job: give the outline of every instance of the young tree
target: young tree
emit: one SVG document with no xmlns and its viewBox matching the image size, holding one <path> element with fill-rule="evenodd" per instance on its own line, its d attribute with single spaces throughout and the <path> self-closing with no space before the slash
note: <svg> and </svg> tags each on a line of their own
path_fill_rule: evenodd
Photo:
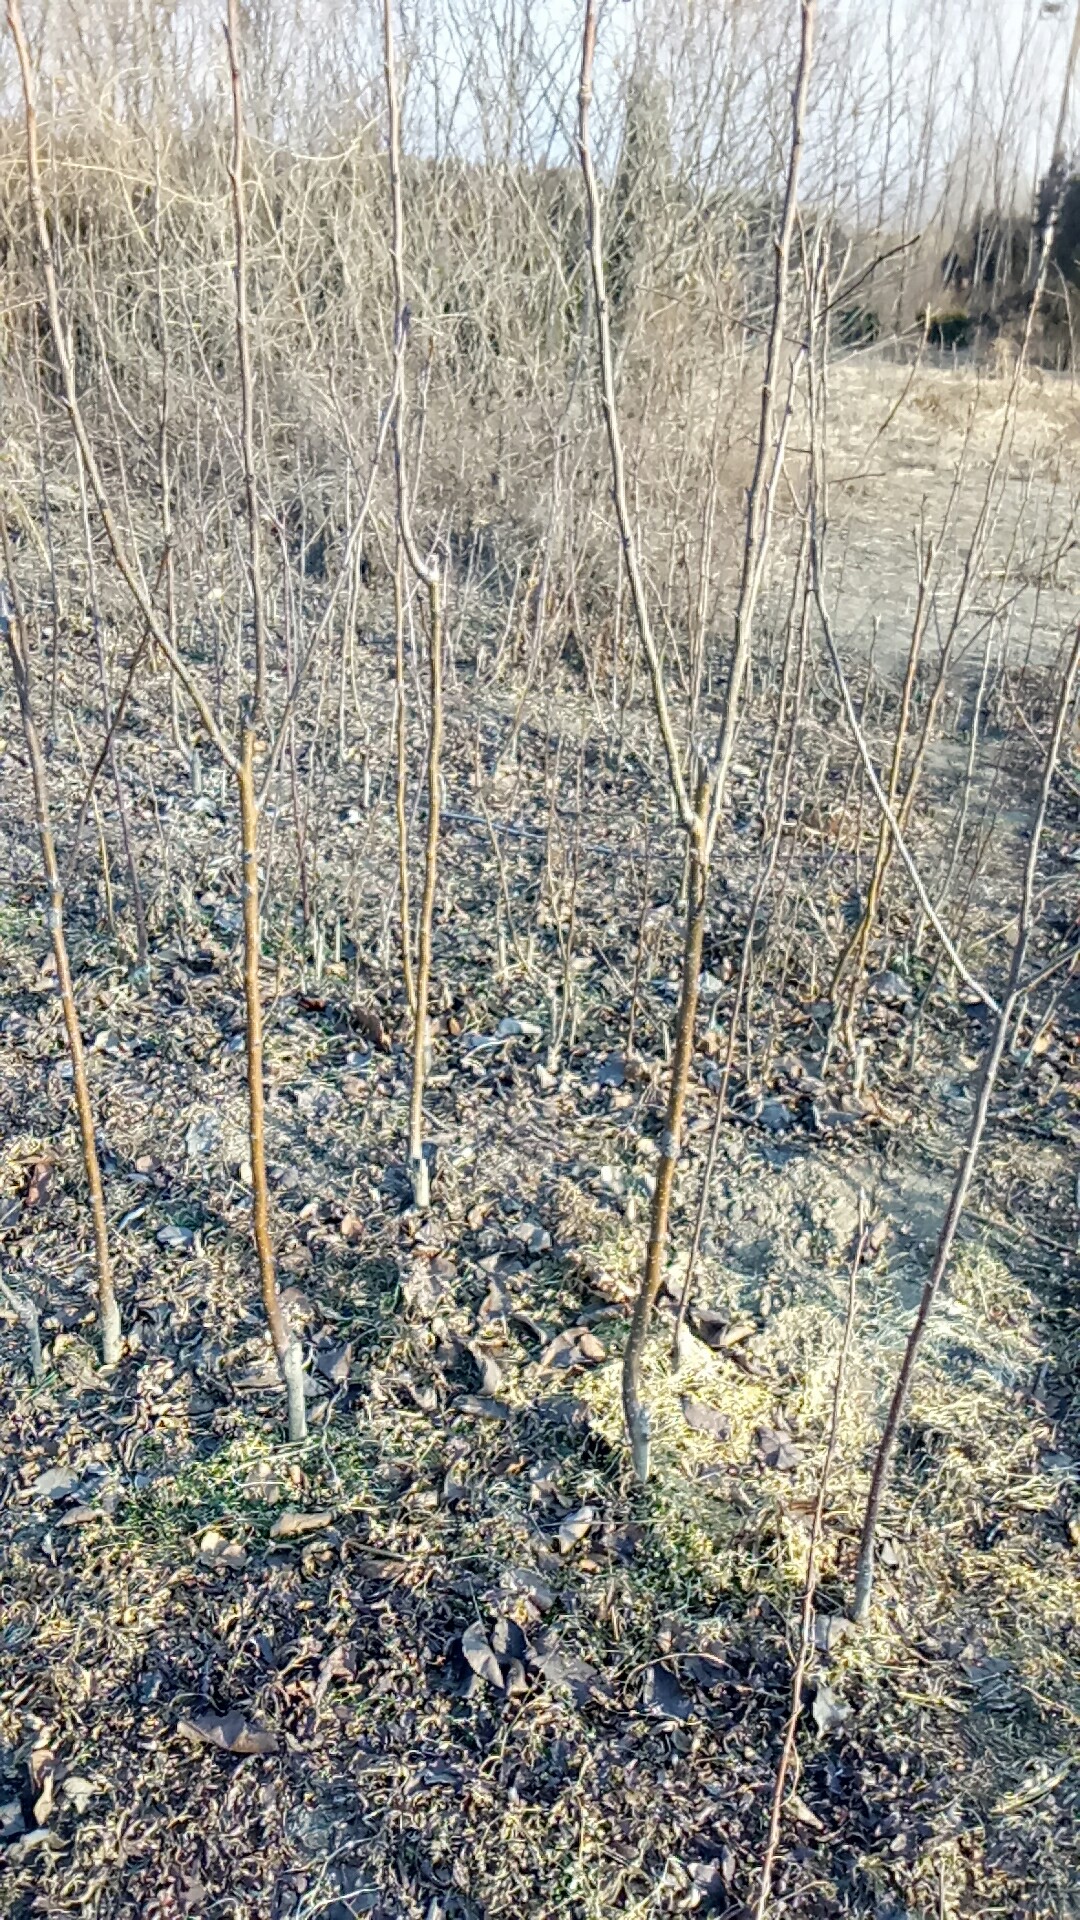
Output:
<svg viewBox="0 0 1080 1920">
<path fill-rule="evenodd" d="M 302 1352 L 286 1321 L 277 1282 L 270 1234 L 264 1129 L 263 1043 L 260 968 L 261 954 L 257 850 L 260 803 L 255 770 L 266 683 L 266 629 L 260 578 L 259 506 L 255 484 L 252 382 L 248 350 L 246 230 L 243 176 L 244 136 L 237 0 L 229 0 L 227 35 L 233 102 L 233 140 L 230 173 L 233 201 L 235 246 L 236 334 L 240 369 L 244 482 L 249 534 L 248 572 L 254 628 L 254 668 L 240 711 L 238 743 L 229 741 L 200 685 L 173 644 L 120 530 L 78 396 L 69 331 L 64 321 L 53 244 L 42 185 L 33 71 L 18 0 L 8 0 L 8 19 L 20 68 L 25 116 L 29 194 L 45 288 L 51 338 L 60 371 L 64 401 L 78 453 L 117 569 L 151 637 L 169 664 L 236 787 L 238 803 L 244 948 L 249 1149 L 252 1172 L 252 1223 L 264 1310 L 288 1399 L 289 1438 L 302 1439 L 306 1433 Z M 268 756 L 272 766 L 306 659 L 301 662 Z M 83 1142 L 94 1133 L 87 1104 Z"/>
<path fill-rule="evenodd" d="M 873 1591 L 876 1531 L 903 1415 L 908 1399 L 917 1361 L 941 1284 L 947 1271 L 976 1168 L 1012 1023 L 1033 983 L 1022 979 L 1037 915 L 1037 879 L 1041 843 L 1080 666 L 1080 630 L 1078 626 L 1060 684 L 1053 724 L 1044 755 L 1039 793 L 1031 829 L 1007 984 L 980 1068 L 968 1138 L 954 1181 L 930 1268 L 922 1289 L 919 1307 L 906 1344 L 876 1455 L 862 1528 L 856 1570 L 853 1617 L 861 1623 L 868 1617 Z"/>
<path fill-rule="evenodd" d="M 46 914 L 66 1032 L 74 1096 L 91 1205 L 98 1289 L 98 1309 L 104 1365 L 115 1366 L 121 1355 L 121 1319 L 114 1286 L 104 1196 L 83 1043 L 64 928 L 64 896 L 51 819 L 48 772 L 34 711 L 31 659 L 24 612 L 13 563 L 6 520 L 0 512 L 0 532 L 6 581 L 0 583 L 0 626 L 16 692 L 32 785 L 35 819 L 48 896 Z"/>
<path fill-rule="evenodd" d="M 423 1212 L 430 1205 L 430 1174 L 423 1136 L 423 1098 L 430 1051 L 429 1000 L 433 923 L 440 834 L 441 760 L 444 721 L 443 700 L 443 588 L 441 563 L 434 549 L 425 559 L 415 539 L 411 519 L 405 424 L 405 370 L 411 317 L 405 291 L 400 119 L 395 62 L 392 0 L 384 0 L 383 13 L 385 80 L 388 115 L 388 162 L 391 208 L 391 248 L 394 308 L 393 321 L 394 385 L 391 403 L 398 545 L 427 594 L 429 633 L 429 729 L 427 763 L 427 820 L 423 880 L 416 936 L 416 960 L 410 996 L 413 1016 L 412 1065 L 407 1154 L 407 1166 L 414 1206 Z M 406 880 L 407 848 L 401 846 L 403 948 L 410 942 Z M 402 616 L 399 552 L 395 560 L 395 625 L 399 632 Z M 399 693 L 399 756 L 403 754 L 404 702 Z M 399 758 L 398 786 L 401 790 L 402 764 Z"/>
<path fill-rule="evenodd" d="M 777 484 L 783 465 L 794 380 L 801 352 L 790 360 L 788 393 L 777 420 L 777 388 L 783 365 L 789 274 L 813 44 L 816 0 L 801 0 L 799 44 L 784 192 L 775 238 L 774 268 L 753 473 L 747 499 L 741 572 L 733 620 L 734 633 L 718 736 L 712 749 L 696 738 L 680 746 L 661 654 L 653 630 L 637 536 L 631 516 L 617 402 L 611 324 L 605 270 L 601 197 L 589 139 L 597 24 L 596 0 L 586 0 L 578 101 L 578 151 L 585 185 L 587 236 L 597 340 L 599 393 L 610 455 L 615 512 L 639 637 L 648 667 L 655 715 L 664 747 L 670 789 L 686 852 L 686 918 L 676 1026 L 664 1127 L 651 1208 L 646 1263 L 623 1356 L 623 1405 L 636 1474 L 645 1481 L 650 1467 L 651 1420 L 642 1396 L 641 1366 L 652 1315 L 663 1280 L 671 1208 L 694 1043 L 711 859 L 723 804 L 753 637 L 754 621 L 770 543 Z"/>
</svg>

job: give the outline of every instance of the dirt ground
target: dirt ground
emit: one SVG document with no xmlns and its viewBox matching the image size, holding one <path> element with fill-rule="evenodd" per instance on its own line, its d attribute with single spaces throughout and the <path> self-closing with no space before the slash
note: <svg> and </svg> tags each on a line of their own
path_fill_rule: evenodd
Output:
<svg viewBox="0 0 1080 1920">
<path fill-rule="evenodd" d="M 873 354 L 852 356 L 831 371 L 830 493 L 837 629 L 854 654 L 872 646 L 880 671 L 902 671 L 915 610 L 918 574 L 917 544 L 935 543 L 934 575 L 941 583 L 944 619 L 983 509 L 985 489 L 993 476 L 986 526 L 986 576 L 962 624 L 961 647 L 975 672 L 992 627 L 992 647 L 1040 660 L 1052 657 L 1073 614 L 1080 580 L 1076 513 L 1080 490 L 1080 397 L 1071 376 L 1041 371 L 1026 376 L 1022 404 L 1010 419 L 1011 361 L 983 369 L 933 356 L 924 364 L 904 365 Z"/>
</svg>

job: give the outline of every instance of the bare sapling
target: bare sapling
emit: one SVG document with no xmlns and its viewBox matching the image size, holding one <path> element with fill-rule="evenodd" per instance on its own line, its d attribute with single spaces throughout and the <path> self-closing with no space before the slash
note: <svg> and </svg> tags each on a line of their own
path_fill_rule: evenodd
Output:
<svg viewBox="0 0 1080 1920">
<path fill-rule="evenodd" d="M 254 683 L 242 702 L 239 751 L 230 740 L 213 705 L 186 664 L 156 607 L 139 564 L 122 533 L 79 401 L 70 337 L 61 308 L 60 290 L 42 184 L 33 72 L 19 0 L 8 0 L 7 16 L 18 59 L 24 102 L 29 196 L 45 289 L 50 335 L 60 375 L 64 404 L 82 468 L 115 564 L 146 629 L 138 651 L 152 640 L 176 676 L 223 768 L 235 781 L 239 800 L 253 1233 L 258 1259 L 263 1305 L 287 1396 L 289 1438 L 302 1439 L 306 1432 L 301 1350 L 289 1332 L 277 1285 L 270 1235 L 265 1153 L 257 838 L 260 798 L 255 785 L 257 722 L 263 707 L 266 674 L 265 615 L 261 586 L 258 504 L 255 493 L 252 379 L 247 340 L 246 237 L 243 190 L 243 118 L 236 0 L 230 0 L 227 28 L 234 116 L 231 176 L 236 240 L 236 325 L 242 388 L 242 447 L 249 532 L 249 574 L 255 641 Z M 297 668 L 268 763 L 271 772 L 296 700 L 303 662 Z M 134 673 L 134 660 L 106 740 L 115 728 Z M 93 1132 L 87 1103 L 84 1136 Z M 90 783 L 105 760 L 103 748 Z"/>
<path fill-rule="evenodd" d="M 797 650 L 793 648 L 790 621 L 786 648 L 774 747 L 779 747 L 788 706 L 789 682 L 793 653 L 797 653 L 790 721 L 771 835 L 761 849 L 758 873 L 744 931 L 735 995 L 729 1019 L 727 1040 L 685 1274 L 675 1318 L 671 1349 L 672 1366 L 677 1369 L 682 1357 L 686 1319 L 692 1297 L 695 1273 L 709 1206 L 712 1181 L 733 1070 L 739 1022 L 748 991 L 755 939 L 764 898 L 775 872 L 785 827 L 802 707 L 810 605 L 808 585 L 801 563 L 797 585 L 802 593 Z"/>
<path fill-rule="evenodd" d="M 247 295 L 247 233 L 244 180 L 244 121 L 238 0 L 228 0 L 227 37 L 233 112 L 233 139 L 229 170 L 234 220 L 236 329 L 241 405 L 241 445 L 248 538 L 248 569 L 254 644 L 254 683 L 242 703 L 240 753 L 234 769 L 239 803 L 249 1149 L 252 1180 L 252 1221 L 264 1311 L 287 1395 L 289 1439 L 304 1440 L 307 1432 L 302 1351 L 287 1323 L 278 1287 L 269 1220 L 269 1195 L 265 1147 L 265 1100 L 263 1072 L 262 948 L 258 862 L 258 805 L 255 781 L 255 758 L 265 701 L 266 673 L 266 623 L 262 568 L 260 514 L 255 468 L 255 428 Z"/>
<path fill-rule="evenodd" d="M 1017 924 L 1006 987 L 981 1065 L 973 1113 L 964 1153 L 956 1174 L 930 1269 L 924 1284 L 917 1315 L 910 1331 L 877 1450 L 860 1539 L 852 1614 L 858 1623 L 867 1620 L 872 1599 L 875 1559 L 875 1537 L 881 1506 L 918 1356 L 925 1337 L 934 1304 L 946 1273 L 978 1161 L 997 1079 L 1014 1017 L 1031 985 L 1021 980 L 1037 917 L 1036 888 L 1041 841 L 1080 664 L 1080 631 L 1078 627 L 1061 683 L 1051 735 L 1044 756 L 1041 782 L 1022 883 Z"/>
<path fill-rule="evenodd" d="M 826 545 L 829 521 L 829 489 L 824 453 L 827 392 L 818 363 L 822 341 L 811 312 L 810 323 L 814 338 L 808 360 L 810 450 L 807 519 L 810 581 L 822 637 L 837 683 L 843 712 L 866 781 L 888 833 L 888 848 L 898 852 L 927 920 L 961 981 L 996 1015 L 1000 1009 L 990 990 L 967 968 L 956 943 L 934 905 L 925 880 L 905 834 L 903 804 L 895 811 L 875 765 L 835 636 L 826 583 Z M 904 795 L 911 793 L 912 772 Z M 923 739 L 928 736 L 924 722 Z"/>
<path fill-rule="evenodd" d="M 641 558 L 631 513 L 617 404 L 611 322 L 605 271 L 601 197 L 590 144 L 590 118 L 597 25 L 596 0 L 586 0 L 579 88 L 577 142 L 586 198 L 586 233 L 596 329 L 599 396 L 608 444 L 616 518 L 639 641 L 647 664 L 654 711 L 663 744 L 673 808 L 684 839 L 685 932 L 675 1035 L 664 1124 L 652 1201 L 645 1268 L 624 1353 L 622 1396 L 635 1473 L 644 1482 L 650 1469 L 651 1419 L 642 1395 L 642 1363 L 654 1309 L 664 1278 L 670 1216 L 693 1053 L 711 857 L 721 812 L 751 654 L 755 615 L 769 550 L 776 489 L 783 466 L 794 382 L 802 351 L 791 356 L 788 394 L 778 422 L 776 396 L 784 353 L 788 286 L 815 19 L 815 0 L 800 0 L 800 36 L 784 194 L 777 231 L 770 321 L 767 333 L 754 471 L 747 497 L 742 564 L 733 620 L 734 634 L 717 745 L 711 756 L 692 743 L 685 752 L 679 743 L 660 650 L 652 625 Z"/>
<path fill-rule="evenodd" d="M 391 248 L 394 308 L 393 321 L 394 384 L 391 408 L 398 536 L 412 571 L 426 591 L 428 604 L 429 684 L 429 723 L 427 765 L 427 824 L 422 885 L 416 932 L 411 1081 L 407 1151 L 407 1170 L 415 1209 L 425 1212 L 430 1204 L 430 1170 L 423 1139 L 423 1101 L 430 1054 L 429 999 L 433 926 L 440 835 L 441 763 L 444 717 L 443 682 L 443 573 L 436 551 L 424 558 L 414 537 L 411 519 L 405 438 L 405 369 L 411 314 L 404 290 L 404 214 L 401 175 L 401 141 L 391 0 L 383 0 L 384 62 L 388 118 L 388 162 L 391 208 Z"/>
<path fill-rule="evenodd" d="M 121 1355 L 121 1319 L 114 1286 L 105 1204 L 83 1041 L 75 998 L 64 924 L 64 893 L 51 822 L 48 771 L 33 708 L 31 661 L 23 606 L 13 566 L 6 519 L 0 514 L 5 583 L 0 588 L 0 626 L 15 687 L 32 783 L 35 819 L 47 890 L 46 922 L 50 937 L 72 1071 L 72 1083 L 90 1199 L 95 1251 L 102 1355 L 106 1366 L 116 1366 Z"/>
<path fill-rule="evenodd" d="M 150 982 L 149 943 L 144 898 L 132 834 L 117 745 L 117 730 L 113 725 L 108 674 L 96 580 L 96 571 L 83 466 L 80 458 L 78 462 L 80 508 L 87 565 L 91 620 L 102 701 L 102 713 L 108 759 L 117 803 L 117 815 L 127 871 L 136 936 L 136 965 L 131 977 L 136 987 L 147 988 Z"/>
<path fill-rule="evenodd" d="M 405 627 L 406 605 L 404 572 L 405 560 L 403 545 L 399 535 L 396 542 L 394 564 L 395 688 L 394 721 L 395 763 L 395 813 L 397 829 L 399 874 L 398 880 L 401 961 L 403 982 L 410 1016 L 415 1018 L 416 996 L 412 949 L 408 829 L 408 714 L 405 667 Z"/>
</svg>

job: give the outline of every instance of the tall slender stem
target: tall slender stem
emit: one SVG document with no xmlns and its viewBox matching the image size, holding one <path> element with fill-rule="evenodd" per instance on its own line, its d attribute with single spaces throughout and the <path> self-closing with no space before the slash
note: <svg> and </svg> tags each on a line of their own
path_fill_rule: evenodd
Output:
<svg viewBox="0 0 1080 1920">
<path fill-rule="evenodd" d="M 430 716 L 427 770 L 428 814 L 423 885 L 417 932 L 415 985 L 413 997 L 413 1049 L 407 1157 L 414 1205 L 423 1211 L 430 1205 L 430 1176 L 423 1145 L 423 1099 L 429 1052 L 428 1000 L 434 903 L 438 869 L 443 721 L 443 646 L 442 571 L 435 553 L 424 559 L 414 537 L 411 518 L 404 429 L 405 367 L 411 315 L 404 291 L 404 214 L 401 174 L 401 137 L 393 26 L 393 0 L 383 0 L 384 69 L 388 117 L 388 164 L 391 206 L 391 254 L 394 306 L 393 325 L 394 382 L 391 406 L 398 537 L 413 572 L 427 590 L 429 625 Z"/>
<path fill-rule="evenodd" d="M 395 550 L 394 580 L 395 656 L 395 698 L 394 721 L 395 749 L 395 808 L 398 838 L 399 898 L 402 974 L 410 1014 L 415 1018 L 417 1002 L 413 964 L 409 872 L 407 795 L 408 761 L 408 715 L 404 653 L 405 615 L 404 548 L 399 535 Z"/>
<path fill-rule="evenodd" d="M 0 513 L 0 535 L 7 586 L 0 595 L 0 625 L 15 685 L 32 781 L 36 825 L 48 892 L 47 922 L 52 948 L 72 1070 L 73 1090 L 91 1204 L 103 1358 L 107 1367 L 118 1363 L 121 1349 L 121 1321 L 114 1286 L 104 1197 L 82 1037 L 75 999 L 63 919 L 64 895 L 51 822 L 47 768 L 33 710 L 30 658 L 24 617 L 12 562 L 6 520 Z"/>
<path fill-rule="evenodd" d="M 254 415 L 247 300 L 247 230 L 243 178 L 244 122 L 238 0 L 229 0 L 226 35 L 230 69 L 233 112 L 233 140 L 230 171 L 234 218 L 236 329 L 241 395 L 241 437 L 248 530 L 248 565 L 255 643 L 254 687 L 244 701 L 239 762 L 235 771 L 240 815 L 249 1140 L 252 1185 L 252 1222 L 263 1306 L 288 1399 L 288 1429 L 290 1440 L 304 1440 L 307 1430 L 301 1350 L 287 1325 L 279 1293 L 270 1229 L 265 1142 L 265 1100 L 263 1076 L 263 1025 L 260 970 L 262 945 L 257 853 L 259 812 L 254 771 L 259 726 L 265 697 L 265 623 L 258 502 L 254 466 Z"/>
<path fill-rule="evenodd" d="M 704 852 L 702 819 L 706 790 L 703 776 L 695 796 L 696 831 L 690 839 L 686 921 L 677 1024 L 660 1156 L 652 1202 L 645 1271 L 635 1304 L 623 1359 L 622 1400 L 635 1471 L 642 1483 L 649 1477 L 651 1428 L 649 1412 L 642 1399 L 641 1366 L 652 1315 L 661 1287 L 675 1175 L 681 1147 L 682 1127 L 693 1047 L 706 916 L 708 867 Z"/>
<path fill-rule="evenodd" d="M 249 724 L 244 730 L 240 763 L 236 779 L 240 815 L 241 841 L 246 1055 L 248 1088 L 248 1126 L 252 1189 L 252 1225 L 259 1270 L 262 1303 L 288 1397 L 288 1428 L 290 1440 L 302 1440 L 307 1434 L 301 1351 L 287 1325 L 278 1289 L 269 1222 L 269 1204 L 265 1149 L 265 1098 L 263 1072 L 263 1023 L 260 972 L 261 946 L 257 853 L 258 812 L 255 799 L 254 767 L 255 731 Z"/>
<path fill-rule="evenodd" d="M 876 1526 L 916 1363 L 939 1289 L 946 1272 L 978 1160 L 994 1090 L 1012 1020 L 1024 992 L 1021 978 L 1036 917 L 1035 894 L 1038 860 L 1047 811 L 1080 661 L 1080 630 L 1078 626 L 1061 686 L 1054 724 L 1044 760 L 1041 787 L 1026 860 L 1015 943 L 1013 947 L 1007 986 L 981 1067 L 978 1090 L 966 1147 L 955 1179 L 914 1324 L 911 1328 L 877 1451 L 860 1540 L 852 1617 L 861 1622 L 867 1618 L 872 1598 Z"/>
</svg>

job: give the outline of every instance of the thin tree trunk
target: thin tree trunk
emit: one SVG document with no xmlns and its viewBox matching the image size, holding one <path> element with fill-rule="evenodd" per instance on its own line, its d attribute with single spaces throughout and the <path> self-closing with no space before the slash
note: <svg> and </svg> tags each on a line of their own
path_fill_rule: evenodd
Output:
<svg viewBox="0 0 1080 1920">
<path fill-rule="evenodd" d="M 118 1364 L 121 1348 L 121 1320 L 114 1287 L 104 1198 L 82 1038 L 75 1000 L 63 920 L 63 890 L 51 824 L 47 770 L 33 711 L 29 654 L 23 617 L 13 573 L 6 523 L 0 515 L 0 534 L 8 585 L 0 611 L 0 625 L 14 678 L 33 785 L 35 818 L 48 892 L 47 923 L 51 939 L 72 1070 L 73 1089 L 91 1205 L 98 1286 L 98 1298 L 103 1357 L 106 1367 Z"/>
<path fill-rule="evenodd" d="M 691 1300 L 697 1260 L 708 1210 L 713 1174 L 734 1060 L 737 1031 L 750 976 L 755 931 L 765 893 L 775 871 L 785 820 L 801 712 L 809 610 L 809 587 L 804 580 L 804 595 L 799 627 L 798 661 L 789 732 L 773 829 L 754 890 L 743 940 L 735 997 L 730 1018 L 727 1043 L 685 1275 L 672 1336 L 672 1366 L 680 1365 L 684 1325 Z M 787 709 L 789 667 L 791 651 L 789 630 L 777 727 L 779 742 Z"/>
<path fill-rule="evenodd" d="M 290 1333 L 281 1305 L 270 1234 L 264 1131 L 263 1035 L 260 971 L 261 955 L 257 845 L 259 811 L 254 772 L 256 737 L 265 697 L 266 667 L 266 626 L 262 576 L 260 522 L 255 468 L 253 387 L 248 336 L 247 281 L 247 238 L 243 176 L 244 136 L 238 0 L 229 0 L 227 35 L 233 107 L 233 142 L 229 168 L 234 218 L 236 314 L 236 334 L 241 393 L 241 442 L 248 537 L 248 565 L 255 649 L 253 688 L 246 701 L 239 760 L 235 768 L 240 818 L 249 1134 L 252 1181 L 252 1220 L 263 1306 L 287 1394 L 289 1440 L 304 1440 L 307 1430 L 301 1348 Z"/>
<path fill-rule="evenodd" d="M 917 602 L 907 663 L 902 690 L 887 789 L 888 807 L 895 812 L 916 676 L 927 619 L 930 610 L 929 573 L 933 558 L 933 544 L 929 542 L 920 572 Z M 863 913 L 835 967 L 830 994 L 835 997 L 841 978 L 851 960 L 856 959 L 856 982 L 865 962 L 870 940 L 876 920 L 881 891 L 891 856 L 893 841 L 887 817 L 881 814 L 875 860 Z M 904 800 L 906 808 L 909 794 L 913 798 L 917 775 L 914 770 Z M 906 813 L 901 819 L 901 827 L 906 825 Z"/>
<path fill-rule="evenodd" d="M 307 1432 L 301 1348 L 289 1332 L 278 1289 L 269 1225 L 269 1211 L 264 1132 L 263 1027 L 260 974 L 261 942 L 258 887 L 257 842 L 258 817 L 254 784 L 255 731 L 249 726 L 245 729 L 237 781 L 241 828 L 242 894 L 250 1165 L 252 1176 L 252 1224 L 259 1269 L 262 1302 L 288 1398 L 288 1428 L 290 1441 L 303 1440 Z"/>
<path fill-rule="evenodd" d="M 399 535 L 396 545 L 394 571 L 395 663 L 395 808 L 398 842 L 400 939 L 403 980 L 410 1014 L 415 1018 L 417 1002 L 412 956 L 412 935 L 409 874 L 407 801 L 408 766 L 407 759 L 407 737 L 408 717 L 404 649 L 405 620 L 404 549 Z"/>
<path fill-rule="evenodd" d="M 852 1613 L 855 1620 L 863 1623 L 868 1616 L 873 1590 L 875 1538 L 879 1514 L 916 1363 L 942 1279 L 945 1275 L 976 1167 L 995 1086 L 1013 1015 L 1026 989 L 1021 986 L 1021 977 L 1035 921 L 1035 893 L 1038 859 L 1048 805 L 1080 661 L 1080 631 L 1078 627 L 1064 675 L 1051 738 L 1045 757 L 1039 800 L 1026 863 L 1018 925 L 1007 986 L 982 1066 L 977 1096 L 966 1148 L 956 1175 L 929 1274 L 923 1288 L 919 1309 L 907 1342 L 875 1460 L 859 1546 Z"/>
<path fill-rule="evenodd" d="M 643 1481 L 648 1475 L 650 1443 L 648 1410 L 641 1401 L 640 1363 L 662 1277 L 672 1195 L 694 1035 L 710 858 L 725 794 L 744 682 L 749 668 L 755 611 L 769 549 L 776 485 L 782 469 L 797 371 L 806 353 L 801 345 L 792 356 L 783 418 L 776 423 L 775 392 L 784 344 L 787 282 L 797 211 L 797 192 L 817 0 L 800 0 L 800 38 L 784 199 L 776 244 L 772 307 L 762 382 L 754 475 L 747 497 L 744 550 L 734 619 L 735 633 L 718 743 L 711 771 L 702 771 L 692 799 L 667 692 L 663 661 L 654 638 L 637 538 L 630 514 L 624 455 L 617 411 L 611 324 L 604 266 L 600 192 L 591 151 L 589 127 L 597 28 L 596 0 L 585 0 L 578 106 L 577 145 L 585 189 L 587 246 L 595 312 L 600 401 L 607 433 L 616 516 L 638 633 L 648 663 L 655 716 L 666 754 L 671 804 L 686 841 L 686 935 L 665 1131 L 652 1205 L 646 1266 L 624 1355 L 623 1404 L 636 1472 Z"/>
<path fill-rule="evenodd" d="M 837 1445 L 847 1367 L 855 1316 L 857 1282 L 866 1243 L 865 1198 L 860 1192 L 858 1237 L 850 1266 L 844 1326 L 834 1385 L 828 1438 L 813 1513 L 800 1618 L 799 1650 L 792 1682 L 791 1703 L 771 1804 L 769 1825 L 753 1920 L 765 1920 L 771 1891 L 772 1878 L 779 1841 L 785 1786 L 794 1755 L 806 1676 L 813 1648 L 814 1602 L 817 1588 L 818 1554 L 823 1531 L 829 1481 Z"/>
<path fill-rule="evenodd" d="M 431 959 L 431 940 L 439 846 L 443 704 L 442 573 L 437 556 L 424 559 L 415 541 L 411 520 L 404 431 L 405 367 L 411 315 L 405 295 L 404 264 L 404 218 L 401 175 L 400 121 L 394 50 L 392 0 L 383 0 L 384 69 L 388 114 L 388 158 L 391 211 L 391 254 L 394 302 L 393 330 L 394 386 L 391 407 L 398 535 L 412 571 L 427 589 L 429 613 L 430 677 L 430 723 L 427 776 L 428 816 L 423 887 L 417 934 L 412 1076 L 407 1153 L 407 1164 L 415 1208 L 424 1210 L 430 1205 L 430 1177 L 423 1146 L 423 1097 L 429 1049 L 428 996 Z"/>
<path fill-rule="evenodd" d="M 430 1205 L 430 1183 L 428 1163 L 423 1149 L 423 1099 L 429 1056 L 429 1025 L 428 1006 L 431 966 L 432 931 L 439 848 L 443 719 L 442 661 L 443 644 L 442 614 L 438 575 L 428 580 L 430 635 L 430 724 L 427 781 L 428 791 L 428 815 L 423 888 L 418 922 L 408 1156 L 414 1206 L 423 1211 Z"/>
<path fill-rule="evenodd" d="M 680 1148 L 687 1088 L 692 1058 L 707 903 L 708 869 L 703 852 L 705 781 L 701 779 L 696 797 L 697 828 L 690 842 L 690 864 L 687 911 L 678 1018 L 661 1150 L 652 1200 L 645 1272 L 635 1305 L 624 1354 L 622 1378 L 623 1406 L 636 1475 L 643 1483 L 649 1476 L 651 1431 L 649 1411 L 642 1399 L 641 1366 L 653 1310 L 661 1288 L 673 1189 Z"/>
<path fill-rule="evenodd" d="M 112 775 L 136 932 L 137 963 L 133 979 L 141 987 L 148 987 L 150 980 L 149 946 L 143 893 L 134 850 L 110 704 L 107 663 L 104 645 L 83 462 L 77 454 L 80 500 L 91 607 L 91 620 L 102 700 L 102 712 L 110 771 Z"/>
</svg>

